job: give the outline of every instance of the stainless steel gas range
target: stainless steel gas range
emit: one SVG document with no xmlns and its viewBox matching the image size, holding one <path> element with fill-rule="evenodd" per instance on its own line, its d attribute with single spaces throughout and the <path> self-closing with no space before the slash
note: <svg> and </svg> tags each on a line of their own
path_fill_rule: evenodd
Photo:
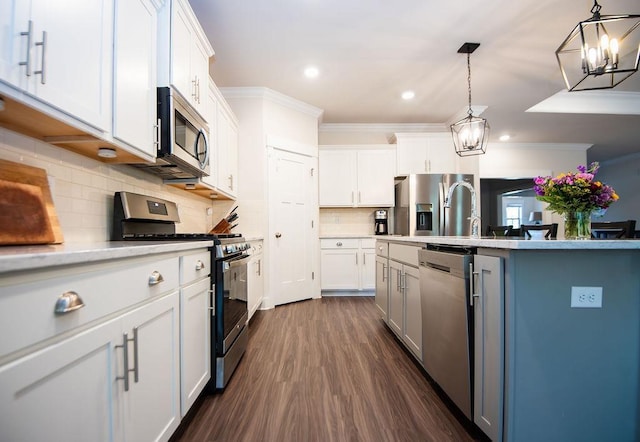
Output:
<svg viewBox="0 0 640 442">
<path fill-rule="evenodd" d="M 158 198 L 127 192 L 115 192 L 114 199 L 112 241 L 213 241 L 214 245 L 210 247 L 211 255 L 211 294 L 210 304 L 212 315 L 210 325 L 212 346 L 211 350 L 212 366 L 216 368 L 207 390 L 211 391 L 224 389 L 246 350 L 248 339 L 247 279 L 247 265 L 250 258 L 248 252 L 249 246 L 241 234 L 176 233 L 176 223 L 180 222 L 177 206 L 174 202 Z"/>
</svg>

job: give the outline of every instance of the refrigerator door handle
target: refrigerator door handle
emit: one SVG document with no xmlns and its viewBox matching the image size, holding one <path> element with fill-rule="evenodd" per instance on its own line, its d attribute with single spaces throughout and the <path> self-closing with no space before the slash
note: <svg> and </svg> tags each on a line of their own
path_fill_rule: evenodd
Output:
<svg viewBox="0 0 640 442">
<path fill-rule="evenodd" d="M 439 233 L 438 231 L 439 236 L 445 236 L 445 228 L 447 223 L 446 220 L 446 209 L 444 208 L 445 192 L 444 183 L 439 181 L 438 185 L 439 201 L 438 208 L 439 212 L 438 216 L 439 224 Z"/>
</svg>

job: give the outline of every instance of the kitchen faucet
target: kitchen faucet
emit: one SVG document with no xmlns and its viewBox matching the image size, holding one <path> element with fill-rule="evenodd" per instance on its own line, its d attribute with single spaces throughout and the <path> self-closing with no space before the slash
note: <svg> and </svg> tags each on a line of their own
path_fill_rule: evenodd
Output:
<svg viewBox="0 0 640 442">
<path fill-rule="evenodd" d="M 477 213 L 476 196 L 476 192 L 473 186 L 469 183 L 465 181 L 457 181 L 450 186 L 446 197 L 444 201 L 444 208 L 451 208 L 451 201 L 454 190 L 460 185 L 466 188 L 470 191 L 471 195 L 471 215 L 469 219 L 470 220 L 471 234 L 471 238 L 479 238 L 479 230 L 480 218 Z"/>
</svg>

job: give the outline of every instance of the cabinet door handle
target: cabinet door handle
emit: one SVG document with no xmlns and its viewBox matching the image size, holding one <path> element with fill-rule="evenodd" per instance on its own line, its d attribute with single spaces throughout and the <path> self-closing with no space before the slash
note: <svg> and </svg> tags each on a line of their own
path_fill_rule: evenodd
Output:
<svg viewBox="0 0 640 442">
<path fill-rule="evenodd" d="M 116 345 L 115 348 L 123 348 L 123 376 L 117 376 L 115 380 L 124 380 L 124 390 L 125 392 L 129 391 L 129 373 L 130 371 L 128 365 L 128 343 L 129 341 L 127 333 L 123 333 L 123 341 L 122 345 Z"/>
<path fill-rule="evenodd" d="M 41 69 L 33 72 L 35 74 L 41 74 L 41 84 L 45 85 L 46 81 L 46 59 L 47 37 L 47 32 L 43 30 L 42 41 L 40 42 L 36 42 L 34 46 L 42 46 L 41 61 Z"/>
<path fill-rule="evenodd" d="M 133 335 L 134 357 L 134 366 L 133 370 L 134 374 L 134 383 L 138 383 L 139 378 L 139 374 L 138 351 L 138 327 L 134 327 L 133 330 Z"/>
<path fill-rule="evenodd" d="M 192 86 L 193 84 L 192 90 L 192 94 L 191 94 L 194 101 L 197 101 L 197 74 L 192 81 Z"/>
<path fill-rule="evenodd" d="M 26 66 L 26 75 L 27 77 L 31 76 L 31 61 L 30 52 L 32 40 L 33 23 L 30 19 L 28 22 L 28 30 L 25 32 L 20 32 L 20 36 L 27 36 L 26 56 L 26 60 L 19 62 L 19 66 Z"/>
<path fill-rule="evenodd" d="M 229 181 L 229 186 L 230 190 L 233 190 L 234 186 L 233 185 L 233 175 L 229 175 L 228 179 Z"/>
<path fill-rule="evenodd" d="M 257 275 L 260 276 L 261 276 L 261 259 L 257 261 Z"/>
<path fill-rule="evenodd" d="M 164 281 L 164 279 L 161 273 L 157 271 L 153 271 L 149 278 L 148 282 L 149 286 L 153 286 L 158 284 Z"/>
<path fill-rule="evenodd" d="M 385 274 L 386 266 L 384 263 L 382 266 L 382 282 L 384 282 L 386 278 L 385 279 Z"/>
<path fill-rule="evenodd" d="M 54 310 L 55 314 L 60 315 L 68 313 L 79 309 L 85 306 L 84 302 L 81 298 L 76 292 L 72 291 L 68 291 L 59 296 L 56 302 Z"/>
<path fill-rule="evenodd" d="M 469 282 L 469 294 L 470 292 L 469 303 L 472 308 L 474 305 L 474 298 L 478 297 L 481 295 L 478 293 L 473 292 L 478 285 L 474 281 L 477 276 L 479 276 L 479 272 L 474 272 L 473 269 L 473 263 L 470 263 L 469 266 L 470 275 Z"/>
<path fill-rule="evenodd" d="M 351 196 L 351 201 L 353 205 L 355 201 L 354 198 L 354 191 L 352 191 Z"/>
<path fill-rule="evenodd" d="M 366 254 L 363 254 L 363 265 L 366 265 Z"/>
<path fill-rule="evenodd" d="M 356 260 L 355 258 L 356 265 L 358 265 L 358 260 L 359 262 L 358 258 L 358 254 L 356 252 L 355 256 Z"/>
<path fill-rule="evenodd" d="M 153 125 L 153 127 L 155 131 L 155 138 L 153 143 L 158 151 L 161 149 L 161 119 L 157 119 L 157 124 Z"/>
<path fill-rule="evenodd" d="M 195 268 L 196 271 L 199 271 L 204 269 L 205 267 L 204 263 L 200 260 L 199 259 L 196 263 Z"/>
</svg>

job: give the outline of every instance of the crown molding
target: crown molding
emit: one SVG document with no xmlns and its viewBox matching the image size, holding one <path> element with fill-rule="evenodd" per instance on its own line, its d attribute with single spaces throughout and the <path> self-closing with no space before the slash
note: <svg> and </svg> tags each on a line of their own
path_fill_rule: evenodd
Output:
<svg viewBox="0 0 640 442">
<path fill-rule="evenodd" d="M 240 99 L 262 99 L 291 109 L 311 116 L 321 121 L 324 110 L 321 109 L 265 87 L 222 87 L 218 89 L 226 99 L 242 98 Z"/>
<path fill-rule="evenodd" d="M 427 132 L 438 132 L 449 131 L 448 127 L 440 123 L 322 123 L 319 128 L 319 132 L 357 133 L 368 132 L 382 133 Z"/>
</svg>

